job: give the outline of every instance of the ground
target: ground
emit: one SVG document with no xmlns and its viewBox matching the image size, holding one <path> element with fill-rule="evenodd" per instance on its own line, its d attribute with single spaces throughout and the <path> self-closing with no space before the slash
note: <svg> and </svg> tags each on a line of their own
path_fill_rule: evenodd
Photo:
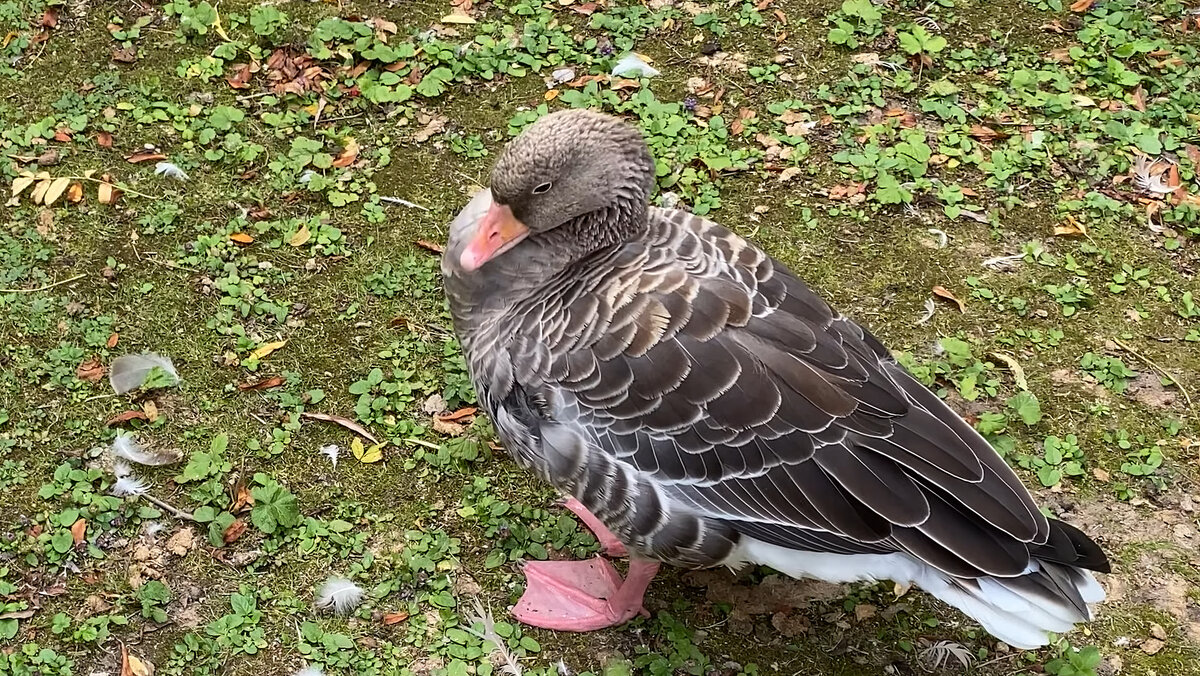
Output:
<svg viewBox="0 0 1200 676">
<path fill-rule="evenodd" d="M 527 2 L 172 3 L 0 1 L 0 172 L 11 189 L 0 229 L 0 674 L 56 674 L 241 674 L 290 674 L 306 666 L 331 674 L 881 674 L 1199 674 L 1200 647 L 1196 404 L 1200 402 L 1200 185 L 1200 14 L 1175 0 L 1022 0 L 675 2 Z M 649 590 L 649 619 L 583 636 L 511 625 L 506 610 L 522 592 L 519 560 L 592 556 L 599 547 L 553 494 L 509 463 L 475 404 L 441 294 L 437 253 L 448 223 L 480 185 L 502 144 L 545 111 L 585 105 L 621 114 L 641 125 L 659 162 L 657 199 L 705 214 L 760 243 L 881 339 L 992 441 L 1051 514 L 1084 528 L 1113 557 L 1096 621 L 1038 652 L 1007 649 L 959 614 L 892 584 L 836 586 L 783 579 L 768 570 L 667 572 Z M 115 445 L 137 444 L 158 466 L 113 461 Z M 657 70 L 608 75 L 629 52 Z"/>
</svg>

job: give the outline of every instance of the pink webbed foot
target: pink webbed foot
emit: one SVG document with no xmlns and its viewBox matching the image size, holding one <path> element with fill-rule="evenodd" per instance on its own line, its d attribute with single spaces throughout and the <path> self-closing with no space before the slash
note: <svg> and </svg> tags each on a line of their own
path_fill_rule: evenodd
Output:
<svg viewBox="0 0 1200 676">
<path fill-rule="evenodd" d="M 562 506 L 576 515 L 594 534 L 601 546 L 604 554 L 610 557 L 617 558 L 628 556 L 627 550 L 623 543 L 593 514 L 578 500 L 572 496 L 562 501 Z"/>
<path fill-rule="evenodd" d="M 584 632 L 622 625 L 639 615 L 649 616 L 642 603 L 645 590 L 657 572 L 660 564 L 636 560 L 631 561 L 627 578 L 623 581 L 610 563 L 599 556 L 587 561 L 538 561 L 526 563 L 524 567 L 527 583 L 526 591 L 513 609 L 513 615 L 523 623 L 551 630 Z"/>
</svg>

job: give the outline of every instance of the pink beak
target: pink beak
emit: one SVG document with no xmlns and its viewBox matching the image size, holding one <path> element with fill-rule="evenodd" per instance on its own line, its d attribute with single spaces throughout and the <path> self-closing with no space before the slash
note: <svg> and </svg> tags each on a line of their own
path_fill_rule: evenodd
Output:
<svg viewBox="0 0 1200 676">
<path fill-rule="evenodd" d="M 530 232 L 527 226 L 515 217 L 510 207 L 493 202 L 477 227 L 474 237 L 460 255 L 460 264 L 464 270 L 473 271 L 481 267 L 484 263 L 509 250 L 527 236 Z"/>
</svg>

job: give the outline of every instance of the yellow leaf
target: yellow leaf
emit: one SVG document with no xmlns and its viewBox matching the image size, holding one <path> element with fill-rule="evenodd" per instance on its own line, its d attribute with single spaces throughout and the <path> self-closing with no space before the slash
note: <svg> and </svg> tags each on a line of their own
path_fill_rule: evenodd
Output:
<svg viewBox="0 0 1200 676">
<path fill-rule="evenodd" d="M 47 177 L 39 181 L 31 194 L 32 201 L 36 204 L 40 204 L 44 198 L 53 180 Z"/>
<path fill-rule="evenodd" d="M 247 245 L 253 243 L 254 239 L 252 236 L 245 233 L 238 232 L 229 235 L 229 239 L 239 244 L 245 244 Z"/>
<path fill-rule="evenodd" d="M 68 177 L 62 177 L 54 179 L 43 197 L 43 204 L 47 206 L 51 205 L 59 199 L 70 185 L 71 179 Z"/>
<path fill-rule="evenodd" d="M 300 229 L 289 239 L 289 244 L 294 247 L 298 247 L 303 245 L 311 239 L 311 233 L 307 226 L 308 225 L 301 225 Z"/>
<path fill-rule="evenodd" d="M 351 444 L 351 450 L 354 457 L 363 463 L 368 464 L 379 462 L 382 458 L 382 448 L 387 442 L 382 442 L 365 449 L 362 442 L 359 438 L 355 437 Z"/>
<path fill-rule="evenodd" d="M 286 345 L 288 341 L 284 340 L 264 344 L 253 351 L 250 356 L 256 359 L 262 359 Z"/>
<path fill-rule="evenodd" d="M 26 173 L 21 175 L 14 180 L 12 186 L 12 197 L 17 197 L 27 188 L 35 182 L 36 178 L 33 174 Z"/>
<path fill-rule="evenodd" d="M 153 400 L 147 400 L 142 404 L 142 409 L 150 422 L 155 422 L 159 415 L 157 407 Z"/>
<path fill-rule="evenodd" d="M 469 16 L 461 14 L 451 14 L 441 18 L 439 22 L 446 24 L 473 24 L 477 23 L 476 20 Z"/>
<path fill-rule="evenodd" d="M 1086 224 L 1081 223 L 1068 214 L 1067 217 L 1067 223 L 1054 226 L 1053 233 L 1056 236 L 1068 236 L 1087 235 Z"/>
</svg>

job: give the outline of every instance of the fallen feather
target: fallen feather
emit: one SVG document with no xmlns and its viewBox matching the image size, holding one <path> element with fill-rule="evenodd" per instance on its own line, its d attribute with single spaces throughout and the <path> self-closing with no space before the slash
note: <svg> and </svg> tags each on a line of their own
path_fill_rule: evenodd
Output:
<svg viewBox="0 0 1200 676">
<path fill-rule="evenodd" d="M 306 666 L 295 672 L 293 676 L 324 676 L 323 670 L 315 666 Z"/>
<path fill-rule="evenodd" d="M 123 394 L 141 387 L 155 368 L 161 369 L 171 381 L 164 385 L 176 385 L 180 380 L 171 358 L 148 352 L 140 354 L 124 355 L 114 360 L 110 366 L 109 377 L 110 383 L 117 394 Z"/>
<path fill-rule="evenodd" d="M 501 673 L 506 673 L 512 676 L 521 676 L 523 670 L 519 663 L 508 647 L 507 641 L 500 637 L 496 631 L 494 618 L 490 610 L 485 608 L 477 596 L 474 600 L 474 613 L 466 618 L 472 624 L 465 628 L 468 632 L 485 641 L 492 643 L 504 664 L 501 668 Z M 482 632 L 473 627 L 477 623 L 483 626 Z"/>
<path fill-rule="evenodd" d="M 172 452 L 152 452 L 146 450 L 137 443 L 131 435 L 120 434 L 113 441 L 111 447 L 112 452 L 115 457 L 137 464 L 149 466 L 159 466 L 171 464 L 180 460 L 179 456 Z"/>
<path fill-rule="evenodd" d="M 340 449 L 337 445 L 331 444 L 320 447 L 319 451 L 323 455 L 328 458 L 332 465 L 336 468 L 338 461 Z"/>
<path fill-rule="evenodd" d="M 315 170 L 309 169 L 304 171 L 298 179 L 298 182 L 302 184 L 308 184 L 316 174 Z"/>
<path fill-rule="evenodd" d="M 1146 156 L 1139 156 L 1131 170 L 1133 174 L 1134 184 L 1141 190 L 1148 193 L 1162 195 L 1173 193 L 1177 186 L 1171 186 L 1163 178 L 1169 175 L 1171 169 L 1174 165 L 1166 159 L 1152 159 Z"/>
<path fill-rule="evenodd" d="M 361 603 L 365 593 L 363 589 L 350 580 L 338 577 L 331 577 L 320 588 L 315 606 L 323 609 L 330 608 L 337 614 L 346 614 L 352 611 Z"/>
<path fill-rule="evenodd" d="M 124 477 L 130 475 L 132 472 L 132 468 L 125 462 L 118 460 L 113 463 L 113 474 L 118 478 Z"/>
<path fill-rule="evenodd" d="M 611 72 L 612 76 L 625 77 L 655 77 L 660 75 L 660 71 L 652 67 L 636 53 L 630 53 L 622 57 L 613 68 Z"/>
<path fill-rule="evenodd" d="M 419 209 L 425 211 L 429 211 L 429 209 L 413 202 L 399 198 L 386 196 L 379 196 L 378 198 L 381 202 Z"/>
<path fill-rule="evenodd" d="M 560 68 L 552 72 L 551 76 L 547 82 L 547 90 L 555 86 L 569 82 L 575 79 L 575 70 L 572 68 Z"/>
<path fill-rule="evenodd" d="M 148 484 L 143 480 L 131 475 L 120 476 L 110 491 L 112 495 L 119 497 L 130 496 L 139 496 L 145 494 L 148 489 Z"/>
<path fill-rule="evenodd" d="M 1003 270 L 1015 268 L 1013 264 L 1023 259 L 1025 254 L 1015 254 L 1013 255 L 993 257 L 983 261 L 982 265 L 987 268 L 998 270 Z"/>
<path fill-rule="evenodd" d="M 924 309 L 925 311 L 923 315 L 916 323 L 917 326 L 925 325 L 933 316 L 936 310 L 936 305 L 932 298 L 927 298 L 924 305 Z"/>
<path fill-rule="evenodd" d="M 189 181 L 189 175 L 174 163 L 164 161 L 156 163 L 154 174 L 181 181 Z"/>
</svg>

